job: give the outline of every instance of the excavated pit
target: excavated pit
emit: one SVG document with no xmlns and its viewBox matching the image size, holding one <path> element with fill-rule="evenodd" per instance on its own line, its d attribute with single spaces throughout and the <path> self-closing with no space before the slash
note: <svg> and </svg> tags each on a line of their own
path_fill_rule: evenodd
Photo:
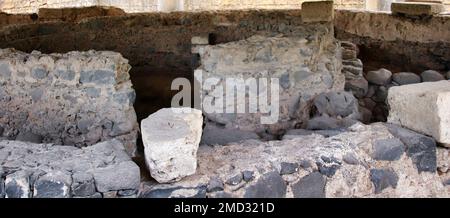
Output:
<svg viewBox="0 0 450 218">
<path fill-rule="evenodd" d="M 285 37 L 295 37 L 309 31 L 313 32 L 330 31 L 325 34 L 333 34 L 338 41 L 345 41 L 357 46 L 356 56 L 363 64 L 361 76 L 366 76 L 368 72 L 385 68 L 395 73 L 408 72 L 419 74 L 426 70 L 434 70 L 442 74 L 450 70 L 450 16 L 437 16 L 425 21 L 396 17 L 390 14 L 337 10 L 334 25 L 330 23 L 303 23 L 300 10 L 272 10 L 205 12 L 193 13 L 184 12 L 170 13 L 125 14 L 119 10 L 90 8 L 86 9 L 65 9 L 62 13 L 53 13 L 59 9 L 49 10 L 44 13 L 29 15 L 12 15 L 0 14 L 0 48 L 12 48 L 29 53 L 35 50 L 45 54 L 92 50 L 101 51 L 113 51 L 119 53 L 131 64 L 130 79 L 136 94 L 134 106 L 138 122 L 162 108 L 170 107 L 171 99 L 178 91 L 169 90 L 174 78 L 182 77 L 194 80 L 193 71 L 201 66 L 200 55 L 192 53 L 191 39 L 195 36 L 208 38 L 210 45 L 222 45 L 248 39 L 261 33 L 268 37 L 276 37 L 281 34 Z M 365 124 L 385 120 L 387 116 L 384 100 L 379 100 L 374 107 L 368 107 L 364 100 L 368 98 L 366 93 L 358 98 L 361 107 L 365 107 L 373 114 L 378 115 L 365 120 Z M 141 173 L 144 180 L 151 180 L 142 157 L 134 159 L 142 168 Z M 142 153 L 142 141 L 138 139 L 138 151 Z M 201 182 L 195 181 L 190 184 L 205 186 L 203 179 Z M 312 110 L 311 114 L 318 113 Z"/>
</svg>

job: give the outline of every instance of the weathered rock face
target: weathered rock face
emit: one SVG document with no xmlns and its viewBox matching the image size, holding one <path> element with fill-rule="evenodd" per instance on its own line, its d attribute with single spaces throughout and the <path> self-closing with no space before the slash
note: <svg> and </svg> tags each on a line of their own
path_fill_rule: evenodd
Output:
<svg viewBox="0 0 450 218">
<path fill-rule="evenodd" d="M 3 130 L 0 136 L 12 140 L 18 140 L 39 143 L 52 143 L 64 145 L 86 146 L 114 138 L 121 140 L 124 144 L 129 154 L 134 155 L 136 148 L 136 141 L 138 126 L 133 106 L 135 95 L 128 73 L 130 67 L 127 60 L 117 53 L 111 52 L 72 52 L 65 54 L 56 54 L 46 55 L 36 52 L 28 54 L 10 49 L 0 50 L 0 126 Z"/>
<path fill-rule="evenodd" d="M 203 99 L 211 98 L 216 102 L 223 102 L 223 107 L 219 106 L 219 111 L 210 111 L 203 109 L 205 115 L 209 121 L 220 124 L 228 128 L 237 128 L 248 131 L 265 132 L 276 135 L 284 129 L 290 128 L 295 125 L 306 126 L 306 121 L 309 117 L 310 103 L 315 96 L 321 93 L 329 91 L 343 91 L 345 77 L 341 73 L 341 66 L 340 49 L 327 25 L 319 24 L 315 30 L 305 29 L 297 33 L 295 37 L 257 35 L 245 40 L 211 46 L 203 46 L 200 52 L 201 66 L 196 72 L 201 73 L 203 77 L 195 76 L 196 80 L 203 83 L 211 78 L 216 78 L 214 91 L 210 90 L 205 85 L 201 91 Z M 267 103 L 270 110 L 271 100 L 277 97 L 271 93 L 275 87 L 270 83 L 272 78 L 278 79 L 279 95 L 279 116 L 274 125 L 264 125 L 261 121 L 264 117 L 268 118 L 278 112 L 276 111 L 251 113 L 247 106 L 251 105 L 252 97 L 257 99 L 257 94 L 267 93 L 268 99 Z M 231 87 L 237 87 L 238 94 L 245 96 L 237 100 L 235 98 L 227 99 L 225 91 L 218 95 L 216 91 L 225 88 L 229 83 Z M 267 85 L 259 85 L 259 90 L 246 89 L 248 82 L 254 78 L 256 83 L 261 81 L 257 79 L 265 79 Z M 236 108 L 244 108 L 245 112 L 237 112 Z M 231 78 L 241 82 L 230 81 Z M 232 112 L 226 112 L 229 108 Z"/>
<path fill-rule="evenodd" d="M 439 143 L 450 144 L 450 81 L 446 80 L 444 81 L 422 83 L 396 87 L 392 87 L 389 91 L 388 101 L 390 106 L 388 121 L 391 123 L 398 124 L 422 133 L 433 136 Z"/>
<path fill-rule="evenodd" d="M 448 197 L 449 195 L 436 172 L 436 147 L 424 146 L 422 141 L 429 138 L 394 125 L 388 126 L 378 123 L 367 126 L 358 123 L 350 127 L 347 131 L 343 131 L 333 136 L 327 137 L 317 134 L 301 135 L 280 141 L 262 142 L 252 140 L 239 143 L 234 143 L 227 146 L 200 146 L 198 153 L 199 166 L 197 173 L 171 185 L 155 184 L 146 186 L 141 193 L 140 197 L 259 197 L 402 197 Z M 424 170 L 424 163 L 429 170 Z"/>
<path fill-rule="evenodd" d="M 81 149 L 70 146 L 61 146 L 49 144 L 35 144 L 23 142 L 11 141 L 0 141 L 0 188 L 0 197 L 5 196 L 9 198 L 56 198 L 79 197 L 106 197 L 107 194 L 128 191 L 128 193 L 136 193 L 140 183 L 140 172 L 139 168 L 130 158 L 126 152 L 122 143 L 117 140 L 111 140 Z"/>
<path fill-rule="evenodd" d="M 152 177 L 160 183 L 165 183 L 178 181 L 184 177 L 194 174 L 197 168 L 197 152 L 202 134 L 203 117 L 201 111 L 195 109 L 185 108 L 165 108 L 151 115 L 146 119 L 142 121 L 142 137 L 145 149 L 145 155 L 146 163 L 150 171 Z"/>
</svg>

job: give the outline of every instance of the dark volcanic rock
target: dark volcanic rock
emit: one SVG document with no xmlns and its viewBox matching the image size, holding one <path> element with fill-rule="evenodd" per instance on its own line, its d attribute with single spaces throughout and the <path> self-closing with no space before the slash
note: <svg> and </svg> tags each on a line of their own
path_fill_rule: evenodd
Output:
<svg viewBox="0 0 450 218">
<path fill-rule="evenodd" d="M 249 186 L 246 190 L 244 196 L 246 198 L 284 198 L 286 194 L 287 187 L 285 182 L 278 172 L 273 171 L 265 174 L 253 185 Z"/>
<path fill-rule="evenodd" d="M 374 185 L 375 189 L 375 194 L 379 194 L 380 193 L 385 189 L 389 187 L 396 188 L 397 186 L 398 178 L 397 174 L 393 171 L 392 170 L 380 169 L 372 169 L 371 171 L 370 169 L 370 174 L 371 180 Z"/>
<path fill-rule="evenodd" d="M 314 172 L 302 178 L 296 183 L 292 185 L 292 190 L 295 198 L 324 198 L 325 196 L 326 177 L 325 177 L 321 174 L 317 172 Z"/>
<path fill-rule="evenodd" d="M 240 172 L 240 174 L 234 176 L 230 178 L 226 181 L 226 184 L 229 185 L 233 186 L 237 185 L 242 182 L 243 178 L 243 176 Z"/>
<path fill-rule="evenodd" d="M 436 147 L 436 143 L 434 139 L 396 125 L 390 124 L 385 124 L 388 128 L 391 134 L 398 138 L 403 142 L 406 147 L 406 152 L 408 156 L 412 159 L 413 163 L 415 163 L 417 168 L 419 172 L 436 172 L 437 168 Z"/>
<path fill-rule="evenodd" d="M 132 190 L 122 190 L 118 191 L 117 195 L 118 193 L 118 197 L 119 196 L 125 197 L 135 195 L 137 192 L 137 190 L 136 190 L 130 189 Z"/>
<path fill-rule="evenodd" d="M 254 139 L 257 140 L 261 138 L 256 134 L 257 133 L 235 129 L 230 129 L 222 128 L 210 123 L 208 123 L 204 129 L 202 134 L 202 138 L 200 144 L 211 145 L 226 145 L 230 143 L 237 142 Z"/>
<path fill-rule="evenodd" d="M 393 81 L 401 85 L 403 85 L 419 83 L 421 82 L 421 77 L 418 75 L 413 73 L 407 72 L 401 72 L 399 73 L 395 73 L 392 78 L 393 78 Z"/>
<path fill-rule="evenodd" d="M 436 81 L 445 80 L 445 77 L 443 75 L 436 71 L 432 70 L 427 70 L 422 73 L 421 76 L 423 82 L 434 82 Z"/>
<path fill-rule="evenodd" d="M 210 178 L 210 180 L 207 187 L 207 192 L 213 192 L 222 191 L 224 190 L 224 186 L 223 181 L 217 176 L 213 176 L 215 177 Z"/>
<path fill-rule="evenodd" d="M 328 177 L 331 177 L 335 175 L 336 171 L 340 168 L 342 163 L 335 158 L 333 157 L 328 157 L 322 156 L 321 159 L 323 161 L 317 161 L 316 163 L 318 167 L 320 173 Z"/>
<path fill-rule="evenodd" d="M 0 168 L 0 198 L 4 198 L 5 196 L 5 185 L 4 187 L 5 183 L 4 185 L 3 171 L 1 167 Z"/>
<path fill-rule="evenodd" d="M 254 172 L 252 171 L 244 171 L 243 174 L 243 179 L 245 182 L 249 182 L 253 180 L 254 178 Z"/>
<path fill-rule="evenodd" d="M 74 196 L 85 197 L 94 195 L 96 191 L 95 188 L 94 179 L 92 175 L 87 173 L 74 173 L 72 177 L 73 181 L 72 186 L 72 191 Z"/>
<path fill-rule="evenodd" d="M 296 163 L 290 163 L 282 162 L 281 165 L 281 169 L 280 173 L 281 175 L 285 175 L 292 174 L 298 171 L 299 165 Z"/>
<path fill-rule="evenodd" d="M 56 172 L 54 173 L 50 173 L 43 176 L 38 179 L 34 184 L 34 198 L 65 198 L 70 197 L 70 189 L 71 179 L 70 175 L 60 172 Z"/>
<path fill-rule="evenodd" d="M 403 143 L 399 139 L 395 138 L 391 139 L 388 139 L 378 140 L 373 143 L 373 157 L 375 160 L 379 160 L 390 161 L 399 160 L 403 154 L 405 150 L 405 147 Z"/>
<path fill-rule="evenodd" d="M 25 132 L 21 132 L 17 135 L 16 140 L 19 141 L 35 143 L 42 143 L 42 137 L 31 132 L 27 131 Z"/>
</svg>

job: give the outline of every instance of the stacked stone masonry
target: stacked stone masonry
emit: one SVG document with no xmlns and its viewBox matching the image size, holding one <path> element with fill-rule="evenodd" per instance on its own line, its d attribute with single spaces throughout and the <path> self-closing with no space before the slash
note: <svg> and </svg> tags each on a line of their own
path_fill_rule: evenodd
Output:
<svg viewBox="0 0 450 218">
<path fill-rule="evenodd" d="M 306 127 L 310 114 L 309 106 L 312 99 L 320 93 L 332 91 L 344 91 L 345 78 L 341 73 L 342 63 L 339 44 L 335 41 L 329 25 L 317 25 L 311 29 L 307 27 L 299 29 L 295 37 L 285 37 L 281 35 L 272 37 L 268 36 L 256 35 L 245 40 L 212 46 L 201 46 L 200 52 L 201 66 L 196 70 L 195 77 L 196 81 L 204 84 L 201 94 L 202 100 L 212 98 L 214 102 L 220 102 L 224 105 L 221 112 L 203 111 L 209 121 L 230 128 L 237 128 L 241 130 L 278 135 L 285 130 L 297 126 Z M 247 109 L 244 113 L 235 111 L 239 108 L 257 108 L 249 99 L 260 93 L 267 93 L 268 100 L 277 98 L 271 95 L 275 87 L 271 85 L 271 78 L 278 78 L 280 83 L 279 106 L 279 118 L 275 117 L 274 125 L 262 125 L 263 121 L 278 113 L 276 106 L 268 104 L 270 108 L 276 109 L 265 113 L 260 106 L 258 113 L 252 113 Z M 245 98 L 228 100 L 224 91 L 222 96 L 218 96 L 214 93 L 230 85 L 236 87 L 239 93 L 245 94 Z M 256 79 L 255 82 L 261 82 L 257 79 L 266 79 L 267 87 L 260 86 L 256 92 L 245 88 L 249 83 L 248 79 Z M 208 90 L 207 80 L 213 78 L 220 78 L 214 85 L 220 88 L 212 90 Z M 229 83 L 231 78 L 236 79 L 235 83 Z"/>
<path fill-rule="evenodd" d="M 9 49 L 2 49 L 0 53 L 0 126 L 1 130 L 0 135 L 2 139 L 28 141 L 38 143 L 51 143 L 81 147 L 92 145 L 99 142 L 115 138 L 121 140 L 126 147 L 129 154 L 134 156 L 136 149 L 136 142 L 138 127 L 136 116 L 133 106 L 135 95 L 128 73 L 130 66 L 127 60 L 117 53 L 92 51 L 84 52 L 72 52 L 65 54 L 53 54 L 47 55 L 36 52 L 29 54 Z"/>
<path fill-rule="evenodd" d="M 23 142 L 2 140 L 0 144 L 0 186 L 5 188 L 0 192 L 0 197 L 13 198 L 94 198 L 125 197 L 136 196 L 140 182 L 140 171 L 138 166 L 131 160 L 120 141 L 114 140 L 104 142 L 85 148 L 79 148 L 49 144 L 36 144 Z"/>
<path fill-rule="evenodd" d="M 393 72 L 413 72 L 419 74 L 424 71 L 431 69 L 439 71 L 446 72 L 450 70 L 450 21 L 449 16 L 434 16 L 424 20 L 410 19 L 385 13 L 361 12 L 338 10 L 335 14 L 335 20 L 334 20 L 336 36 L 339 40 L 350 41 L 358 46 L 360 52 L 358 57 L 365 63 L 364 71 L 377 70 L 382 67 L 390 70 Z"/>
</svg>

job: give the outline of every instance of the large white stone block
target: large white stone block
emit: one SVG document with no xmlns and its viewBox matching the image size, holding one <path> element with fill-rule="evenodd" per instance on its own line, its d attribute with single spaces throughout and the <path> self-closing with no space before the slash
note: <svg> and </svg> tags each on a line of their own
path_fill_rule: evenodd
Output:
<svg viewBox="0 0 450 218">
<path fill-rule="evenodd" d="M 450 81 L 440 81 L 438 82 L 431 82 L 393 87 L 389 90 L 388 99 L 390 110 L 388 120 L 388 122 L 401 125 L 408 128 L 434 137 L 439 142 L 445 144 L 450 144 Z"/>
<path fill-rule="evenodd" d="M 196 109 L 184 108 L 175 109 L 175 108 L 162 109 L 143 120 L 141 125 L 142 137 L 145 149 L 145 158 L 152 177 L 160 183 L 168 183 L 178 181 L 185 177 L 195 173 L 197 166 L 197 151 L 201 139 L 203 119 L 201 111 Z"/>
</svg>

